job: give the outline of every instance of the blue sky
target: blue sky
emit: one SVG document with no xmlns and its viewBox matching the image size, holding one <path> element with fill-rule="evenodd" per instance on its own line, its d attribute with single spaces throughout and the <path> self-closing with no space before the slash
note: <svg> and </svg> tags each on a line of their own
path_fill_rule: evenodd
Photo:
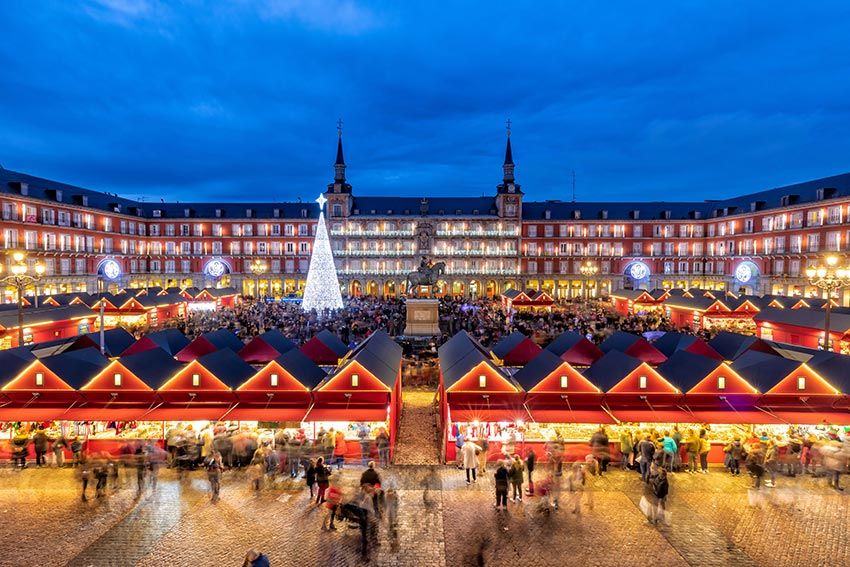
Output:
<svg viewBox="0 0 850 567">
<path fill-rule="evenodd" d="M 290 0 L 162 3 L 152 0 L 0 2 L 4 30 L 0 56 L 0 163 L 3 167 L 128 196 L 189 200 L 284 200 L 317 195 L 332 178 L 337 118 L 342 117 L 349 180 L 358 194 L 445 195 L 492 193 L 500 180 L 506 117 L 512 120 L 517 179 L 531 199 L 570 199 L 570 172 L 575 170 L 579 200 L 659 199 L 684 200 L 724 197 L 850 170 L 850 3 L 842 2 L 641 2 L 359 2 L 340 0 Z"/>
</svg>

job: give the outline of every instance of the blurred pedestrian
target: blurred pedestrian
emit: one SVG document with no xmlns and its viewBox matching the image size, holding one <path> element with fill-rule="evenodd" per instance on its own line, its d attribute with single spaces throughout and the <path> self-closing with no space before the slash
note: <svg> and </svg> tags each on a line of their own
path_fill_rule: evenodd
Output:
<svg viewBox="0 0 850 567">
<path fill-rule="evenodd" d="M 515 454 L 510 467 L 510 480 L 512 491 L 511 502 L 522 502 L 522 485 L 524 481 L 524 472 L 525 466 L 521 457 L 517 454 Z"/>
<path fill-rule="evenodd" d="M 482 448 L 478 455 L 478 475 L 486 475 L 486 470 L 489 447 L 489 443 L 486 432 L 483 432 L 478 440 L 478 445 Z"/>
<path fill-rule="evenodd" d="M 533 448 L 530 447 L 528 450 L 526 460 L 526 469 L 528 472 L 528 488 L 526 494 L 530 496 L 534 496 L 534 487 L 533 474 L 536 464 L 536 454 Z"/>
<path fill-rule="evenodd" d="M 253 549 L 249 549 L 246 554 L 245 560 L 242 567 L 270 567 L 270 563 L 268 557 L 264 554 L 260 553 Z"/>
<path fill-rule="evenodd" d="M 223 470 L 223 463 L 221 454 L 218 450 L 213 450 L 210 456 L 205 463 L 206 470 L 211 493 L 211 503 L 217 503 L 220 498 L 221 478 Z"/>
<path fill-rule="evenodd" d="M 332 531 L 336 531 L 336 527 L 334 525 L 334 520 L 342 499 L 342 492 L 337 484 L 336 479 L 333 478 L 326 492 L 326 498 L 325 505 L 328 510 L 323 519 L 321 527 L 322 531 L 328 530 Z"/>
<path fill-rule="evenodd" d="M 479 465 L 478 460 L 478 455 L 482 450 L 482 448 L 470 439 L 466 439 L 460 450 L 461 461 L 465 470 L 466 478 L 466 484 L 469 485 L 473 482 L 476 482 L 476 470 Z"/>
<path fill-rule="evenodd" d="M 314 487 L 316 484 L 316 459 L 310 459 L 306 468 L 305 473 L 305 482 L 310 492 L 310 502 L 314 496 Z"/>
<path fill-rule="evenodd" d="M 507 510 L 507 500 L 509 477 L 509 472 L 503 460 L 499 460 L 494 474 L 496 498 L 495 508 L 500 509 Z"/>
<path fill-rule="evenodd" d="M 322 504 L 325 500 L 325 493 L 328 488 L 332 469 L 324 464 L 324 460 L 320 457 L 316 463 L 316 478 L 318 489 L 316 499 L 316 504 Z"/>
<path fill-rule="evenodd" d="M 380 466 L 383 468 L 387 468 L 390 464 L 390 439 L 385 427 L 381 427 L 376 437 L 376 444 L 378 452 Z"/>
<path fill-rule="evenodd" d="M 39 427 L 33 437 L 33 446 L 36 458 L 36 466 L 39 468 L 46 465 L 46 455 L 49 449 L 49 439 L 43 427 Z"/>
</svg>

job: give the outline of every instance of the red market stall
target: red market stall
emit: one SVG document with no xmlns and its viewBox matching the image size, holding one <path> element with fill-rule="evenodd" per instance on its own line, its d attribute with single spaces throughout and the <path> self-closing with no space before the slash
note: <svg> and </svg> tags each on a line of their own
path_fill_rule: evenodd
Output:
<svg viewBox="0 0 850 567">
<path fill-rule="evenodd" d="M 656 297 L 651 293 L 645 290 L 618 290 L 608 294 L 616 312 L 623 316 L 657 311 L 668 296 L 667 292 L 662 292 Z"/>
<path fill-rule="evenodd" d="M 326 372 L 311 361 L 297 349 L 292 349 L 267 364 L 236 389 L 237 406 L 223 417 L 232 420 L 271 421 L 282 422 L 297 422 L 300 427 L 309 408 L 312 398 L 311 391 L 320 385 L 326 377 Z"/>
<path fill-rule="evenodd" d="M 390 438 L 390 452 L 393 453 L 402 401 L 401 390 L 401 372 L 402 348 L 383 331 L 375 331 L 355 348 L 327 378 L 313 390 L 313 403 L 303 422 L 311 429 L 307 438 L 315 439 L 320 429 L 342 431 L 345 436 L 347 459 L 360 458 L 360 431 L 364 424 L 368 427 L 369 437 L 375 438 L 380 428 L 385 428 Z M 373 443 L 372 448 L 375 457 L 375 447 Z"/>
<path fill-rule="evenodd" d="M 493 346 L 491 350 L 492 354 L 506 366 L 522 366 L 526 364 L 535 357 L 542 351 L 541 347 L 534 342 L 520 331 L 515 331 L 502 339 Z"/>
<path fill-rule="evenodd" d="M 23 339 L 25 345 L 74 337 L 87 332 L 92 328 L 95 320 L 95 314 L 87 307 L 83 305 L 73 305 L 57 307 L 50 306 L 44 307 L 28 307 L 23 310 Z M 19 332 L 17 308 L 0 310 L 0 349 L 6 349 L 23 345 L 18 344 Z"/>
<path fill-rule="evenodd" d="M 599 345 L 599 349 L 604 353 L 608 353 L 612 351 L 618 351 L 640 360 L 649 364 L 656 365 L 663 363 L 667 358 L 662 353 L 650 344 L 647 340 L 640 336 L 621 331 L 615 331 L 611 336 L 606 339 Z"/>
<path fill-rule="evenodd" d="M 669 359 L 676 352 L 683 351 L 722 361 L 723 357 L 703 340 L 693 335 L 670 331 L 651 343 L 658 350 Z"/>
<path fill-rule="evenodd" d="M 722 331 L 708 342 L 708 345 L 722 356 L 724 360 L 731 361 L 735 360 L 747 352 L 754 351 L 778 356 L 778 353 L 770 345 L 760 338 L 750 335 L 745 335 Z"/>
<path fill-rule="evenodd" d="M 135 343 L 135 337 L 124 329 L 119 327 L 117 328 L 104 330 L 102 334 L 103 338 L 104 354 L 109 357 L 117 357 Z M 92 348 L 100 350 L 101 342 L 101 333 L 98 331 L 81 336 L 64 350 L 71 351 Z"/>
<path fill-rule="evenodd" d="M 790 309 L 766 308 L 755 317 L 755 321 L 758 327 L 758 334 L 760 338 L 793 345 L 798 345 L 813 349 L 822 349 L 826 314 L 823 309 L 815 308 L 794 308 Z M 840 352 L 845 354 L 850 353 L 850 313 L 833 310 L 830 317 L 830 340 L 833 351 Z"/>
<path fill-rule="evenodd" d="M 240 351 L 244 346 L 241 340 L 231 331 L 227 329 L 221 329 L 214 331 L 205 333 L 197 337 L 175 355 L 177 360 L 183 362 L 190 362 L 198 358 L 221 350 L 228 349 L 235 353 Z"/>
<path fill-rule="evenodd" d="M 166 329 L 164 330 L 148 333 L 129 346 L 126 350 L 122 352 L 122 356 L 127 355 L 135 354 L 149 350 L 158 348 L 163 350 L 173 357 L 191 342 L 182 332 L 177 329 Z"/>
<path fill-rule="evenodd" d="M 189 310 L 212 310 L 224 307 L 233 307 L 239 302 L 239 293 L 233 288 L 229 287 L 227 288 L 204 288 L 197 293 L 189 305 Z"/>
<path fill-rule="evenodd" d="M 297 349 L 297 345 L 284 336 L 279 330 L 275 329 L 265 332 L 255 337 L 242 348 L 238 353 L 241 358 L 247 362 L 253 364 L 264 364 L 276 359 L 290 350 Z"/>
<path fill-rule="evenodd" d="M 525 423 L 530 419 L 524 405 L 524 391 L 494 360 L 489 352 L 463 330 L 439 348 L 440 376 L 439 396 L 444 429 L 443 438 L 445 458 L 449 461 L 456 459 L 455 442 L 459 433 L 471 438 L 487 435 L 490 445 L 489 456 L 493 457 L 506 450 L 511 451 L 522 441 Z"/>
<path fill-rule="evenodd" d="M 321 366 L 336 366 L 339 362 L 348 352 L 348 347 L 334 334 L 327 330 L 322 330 L 305 343 L 300 348 L 302 353 L 306 355 L 312 361 Z"/>
<path fill-rule="evenodd" d="M 547 346 L 545 350 L 551 352 L 565 361 L 574 366 L 589 366 L 605 354 L 593 343 L 583 336 L 573 331 L 565 331 Z"/>
<path fill-rule="evenodd" d="M 530 307 L 532 303 L 531 297 L 526 293 L 520 290 L 514 289 L 506 289 L 501 295 L 501 304 L 503 309 L 510 310 L 519 310 Z"/>
</svg>

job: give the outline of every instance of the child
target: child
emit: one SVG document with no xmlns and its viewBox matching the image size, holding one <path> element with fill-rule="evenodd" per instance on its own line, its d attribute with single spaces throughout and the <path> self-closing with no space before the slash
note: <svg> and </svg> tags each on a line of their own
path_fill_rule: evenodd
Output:
<svg viewBox="0 0 850 567">
<path fill-rule="evenodd" d="M 323 519 L 322 525 L 321 527 L 322 531 L 330 530 L 331 531 L 336 531 L 334 524 L 335 515 L 342 499 L 342 493 L 336 483 L 336 480 L 334 479 L 326 492 L 326 498 L 325 505 L 328 509 L 328 512 Z"/>
</svg>

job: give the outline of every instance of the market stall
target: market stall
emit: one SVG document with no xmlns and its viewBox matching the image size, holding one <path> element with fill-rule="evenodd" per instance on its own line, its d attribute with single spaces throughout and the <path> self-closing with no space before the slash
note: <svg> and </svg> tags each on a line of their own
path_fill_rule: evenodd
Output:
<svg viewBox="0 0 850 567">
<path fill-rule="evenodd" d="M 653 347 L 657 349 L 669 359 L 676 352 L 683 351 L 699 355 L 717 360 L 723 360 L 723 357 L 703 340 L 693 335 L 669 331 L 662 336 L 651 343 Z"/>
<path fill-rule="evenodd" d="M 524 334 L 518 331 L 514 331 L 496 343 L 491 349 L 492 354 L 506 366 L 522 366 L 526 364 L 541 352 L 542 348 Z"/>
<path fill-rule="evenodd" d="M 101 335 L 103 339 L 104 354 L 109 357 L 115 357 L 119 356 L 132 345 L 135 343 L 135 337 L 123 328 L 105 329 L 102 334 L 99 331 L 87 333 L 81 336 L 67 347 L 65 351 L 81 350 L 91 348 L 100 349 L 101 345 Z"/>
<path fill-rule="evenodd" d="M 218 329 L 218 330 L 205 333 L 197 337 L 175 355 L 176 360 L 183 362 L 190 362 L 208 354 L 223 350 L 228 349 L 235 353 L 239 352 L 244 346 L 244 343 L 231 331 L 227 329 Z"/>
<path fill-rule="evenodd" d="M 297 349 L 297 345 L 287 338 L 278 329 L 273 329 L 256 336 L 241 349 L 237 352 L 241 358 L 247 362 L 253 364 L 263 364 L 274 360 L 290 350 Z"/>
<path fill-rule="evenodd" d="M 315 335 L 300 347 L 302 353 L 306 355 L 312 361 L 321 366 L 334 366 L 338 365 L 340 361 L 349 351 L 348 347 L 340 340 L 338 336 L 325 329 Z"/>
<path fill-rule="evenodd" d="M 638 335 L 622 331 L 616 331 L 599 345 L 599 349 L 604 353 L 608 353 L 612 351 L 617 351 L 638 359 L 649 364 L 656 365 L 660 364 L 666 360 L 664 354 L 654 347 L 644 338 Z"/>
<path fill-rule="evenodd" d="M 748 351 L 755 351 L 779 356 L 778 354 L 772 347 L 759 337 L 722 331 L 708 342 L 708 345 L 722 356 L 724 360 L 731 361 L 735 360 Z"/>
<path fill-rule="evenodd" d="M 823 349 L 823 343 L 826 313 L 822 308 L 791 308 L 790 309 L 768 308 L 761 311 L 754 319 L 758 329 L 757 333 L 760 338 L 794 345 L 798 345 L 813 349 Z M 850 312 L 843 310 L 832 310 L 830 317 L 830 341 L 833 345 L 831 350 L 845 354 L 850 353 Z"/>
<path fill-rule="evenodd" d="M 573 331 L 565 331 L 549 344 L 545 349 L 559 357 L 573 366 L 589 366 L 605 354 L 592 342 L 585 337 Z"/>
<path fill-rule="evenodd" d="M 438 353 L 440 364 L 440 384 L 438 394 L 441 404 L 441 415 L 443 419 L 443 453 L 448 462 L 456 458 L 455 442 L 459 433 L 472 438 L 487 436 L 490 445 L 489 457 L 501 454 L 503 445 L 509 448 L 522 442 L 525 423 L 530 419 L 524 405 L 524 391 L 508 373 L 498 366 L 490 353 L 463 330 L 440 347 Z"/>
<path fill-rule="evenodd" d="M 91 329 L 95 319 L 95 315 L 86 305 L 74 305 L 57 307 L 50 306 L 28 307 L 23 310 L 23 340 L 25 345 L 65 338 L 74 337 Z M 0 312 L 0 349 L 22 346 L 18 344 L 19 334 L 18 313 L 16 309 L 5 309 Z"/>
<path fill-rule="evenodd" d="M 645 290 L 624 290 L 613 291 L 608 295 L 616 312 L 624 317 L 633 314 L 642 314 L 658 311 L 669 294 L 662 289 L 657 297 Z"/>
<path fill-rule="evenodd" d="M 182 332 L 177 329 L 166 329 L 145 334 L 125 350 L 121 356 L 126 355 L 139 353 L 148 350 L 158 348 L 164 350 L 173 357 L 191 342 Z"/>
<path fill-rule="evenodd" d="M 373 440 L 383 427 L 390 437 L 390 452 L 393 453 L 402 401 L 401 390 L 401 372 L 402 348 L 383 331 L 375 331 L 347 355 L 336 369 L 314 389 L 312 405 L 303 420 L 308 431 L 308 438 L 314 439 L 320 430 L 341 432 L 345 435 L 346 459 L 358 459 L 361 454 L 361 439 Z M 377 456 L 375 444 L 372 440 L 370 450 L 373 457 Z"/>
</svg>

